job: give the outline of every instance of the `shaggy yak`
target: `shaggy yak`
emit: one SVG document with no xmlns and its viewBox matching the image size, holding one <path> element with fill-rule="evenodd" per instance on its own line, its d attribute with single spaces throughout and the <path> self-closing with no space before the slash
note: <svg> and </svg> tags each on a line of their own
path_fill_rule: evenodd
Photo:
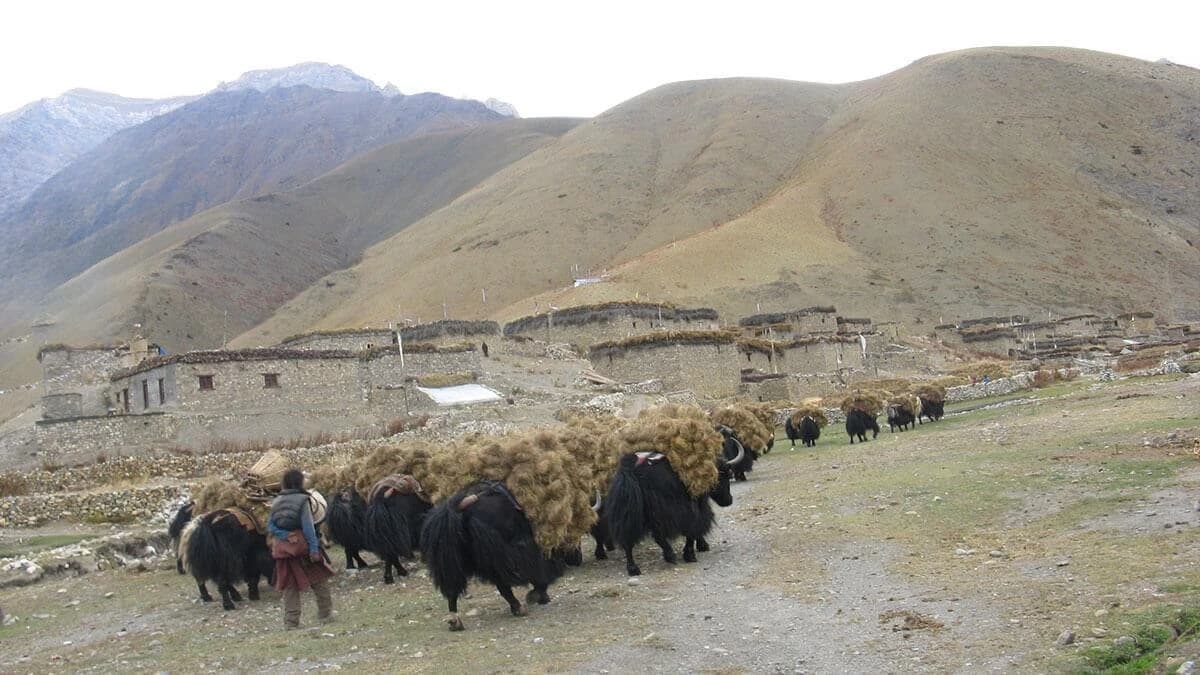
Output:
<svg viewBox="0 0 1200 675">
<path fill-rule="evenodd" d="M 325 525 L 331 540 L 344 547 L 347 570 L 359 569 L 366 569 L 370 566 L 361 558 L 360 551 L 365 550 L 365 521 L 367 504 L 351 485 L 337 491 L 330 502 Z"/>
<path fill-rule="evenodd" d="M 564 563 L 560 556 L 546 557 L 536 542 L 532 528 L 521 507 L 506 486 L 498 481 L 479 481 L 464 488 L 430 510 L 421 529 L 420 548 L 434 584 L 448 601 L 450 630 L 457 631 L 465 628 L 458 614 L 457 603 L 472 576 L 494 584 L 501 595 L 508 603 L 513 616 L 524 616 L 528 609 L 513 595 L 513 586 L 532 585 L 524 600 L 544 604 L 549 603 L 548 586 L 563 574 Z"/>
<path fill-rule="evenodd" d="M 265 535 L 259 532 L 254 517 L 240 508 L 232 507 L 210 512 L 199 516 L 185 528 L 182 537 L 185 567 L 196 580 L 201 599 L 207 603 L 213 600 L 204 583 L 209 579 L 217 583 L 224 610 L 235 609 L 234 602 L 242 599 L 233 584 L 243 581 L 247 582 L 249 600 L 259 600 L 258 583 L 264 576 L 270 584 L 274 571 L 274 561 L 267 546 Z"/>
<path fill-rule="evenodd" d="M 753 450 L 745 448 L 736 434 L 729 426 L 719 425 L 715 428 L 724 436 L 723 456 L 726 460 L 726 466 L 732 471 L 734 479 L 738 481 L 747 481 L 746 473 L 752 471 L 754 462 L 758 459 L 759 454 Z"/>
<path fill-rule="evenodd" d="M 856 436 L 861 443 L 867 441 L 866 432 L 868 429 L 873 431 L 873 438 L 877 438 L 880 428 L 874 415 L 871 415 L 858 409 L 851 409 L 846 418 L 846 430 L 850 438 L 850 443 L 853 444 Z"/>
<path fill-rule="evenodd" d="M 923 417 L 927 417 L 931 422 L 940 420 L 944 415 L 944 401 L 936 401 L 920 396 L 921 410 L 918 416 L 918 420 Z"/>
<path fill-rule="evenodd" d="M 724 508 L 732 504 L 730 482 L 733 472 L 732 467 L 744 458 L 745 448 L 731 459 L 718 459 L 718 481 L 708 494 L 693 498 L 664 456 L 658 453 L 631 453 L 623 455 L 608 491 L 607 517 L 613 537 L 625 552 L 627 573 L 631 576 L 641 575 L 641 571 L 633 557 L 633 547 L 649 534 L 660 547 L 665 561 L 672 564 L 677 563 L 670 539 L 680 535 L 685 537 L 683 560 L 696 563 L 696 550 L 707 551 L 710 547 L 704 538 L 715 520 L 709 498 Z"/>
<path fill-rule="evenodd" d="M 800 439 L 805 447 L 815 447 L 815 442 L 820 436 L 820 426 L 811 415 L 807 415 L 802 418 L 798 427 L 793 424 L 790 416 L 785 422 L 785 430 L 793 448 L 795 445 L 795 440 Z"/>
<path fill-rule="evenodd" d="M 888 405 L 887 412 L 888 423 L 890 431 L 894 432 L 898 426 L 901 431 L 905 430 L 915 422 L 915 417 L 907 410 L 899 405 Z"/>
<path fill-rule="evenodd" d="M 411 559 L 417 549 L 423 520 L 430 508 L 418 483 L 412 476 L 395 474 L 381 480 L 372 488 L 365 514 L 364 535 L 364 547 L 379 556 L 384 561 L 384 584 L 394 584 L 393 567 L 401 577 L 408 574 L 400 559 Z"/>
<path fill-rule="evenodd" d="M 182 575 L 187 573 L 184 567 L 180 549 L 180 543 L 183 532 L 188 523 L 192 520 L 195 503 L 193 500 L 189 500 L 179 508 L 169 525 L 168 530 L 168 534 L 174 554 L 176 558 L 176 568 L 178 573 Z"/>
</svg>

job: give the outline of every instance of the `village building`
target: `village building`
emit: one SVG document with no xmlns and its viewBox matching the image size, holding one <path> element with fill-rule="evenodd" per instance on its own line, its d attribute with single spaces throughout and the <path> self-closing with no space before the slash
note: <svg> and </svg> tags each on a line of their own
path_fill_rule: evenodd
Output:
<svg viewBox="0 0 1200 675">
<path fill-rule="evenodd" d="M 533 339 L 551 343 L 568 343 L 583 352 L 596 343 L 621 340 L 643 334 L 666 331 L 706 331 L 719 329 L 719 318 L 716 311 L 708 308 L 681 308 L 668 304 L 630 301 L 577 306 L 519 318 L 505 325 L 503 331 L 504 337 Z"/>
<path fill-rule="evenodd" d="M 741 318 L 738 323 L 743 335 L 747 337 L 781 340 L 792 340 L 815 335 L 831 335 L 838 332 L 838 326 L 835 306 L 814 306 L 786 312 L 757 314 Z"/>
<path fill-rule="evenodd" d="M 397 334 L 390 328 L 363 328 L 361 329 L 347 329 L 315 331 L 288 337 L 278 344 L 278 348 L 297 350 L 339 350 L 356 351 L 397 344 Z"/>
</svg>

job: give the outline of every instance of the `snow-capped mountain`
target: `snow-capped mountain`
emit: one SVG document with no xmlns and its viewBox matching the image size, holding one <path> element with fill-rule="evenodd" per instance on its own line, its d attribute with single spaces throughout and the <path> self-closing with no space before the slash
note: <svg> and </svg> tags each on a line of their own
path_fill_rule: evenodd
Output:
<svg viewBox="0 0 1200 675">
<path fill-rule="evenodd" d="M 347 92 L 385 92 L 370 80 L 359 75 L 344 66 L 313 62 L 306 62 L 283 68 L 248 71 L 232 82 L 222 82 L 215 90 L 220 91 L 252 89 L 263 91 L 278 87 L 307 86 L 317 89 Z"/>
<path fill-rule="evenodd" d="M 487 108 L 504 116 L 515 118 L 519 118 L 520 116 L 516 108 L 510 103 L 493 98 L 489 98 L 482 102 Z"/>
<path fill-rule="evenodd" d="M 83 89 L 73 89 L 55 98 L 39 100 L 0 116 L 0 215 L 20 203 L 48 178 L 117 131 L 143 122 L 179 107 L 191 99 L 186 97 L 160 100 L 126 98 L 113 94 Z"/>
</svg>

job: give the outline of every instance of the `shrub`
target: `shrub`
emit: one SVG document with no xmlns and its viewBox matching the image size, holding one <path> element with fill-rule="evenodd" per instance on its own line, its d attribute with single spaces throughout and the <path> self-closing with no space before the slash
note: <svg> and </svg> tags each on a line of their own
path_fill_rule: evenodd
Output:
<svg viewBox="0 0 1200 675">
<path fill-rule="evenodd" d="M 429 415 L 420 415 L 416 416 L 407 416 L 393 419 L 387 423 L 386 428 L 387 435 L 392 436 L 406 431 L 423 428 L 425 427 L 429 419 Z"/>
<path fill-rule="evenodd" d="M 17 496 L 28 494 L 29 488 L 28 482 L 24 477 L 19 474 L 11 473 L 4 473 L 0 475 L 0 497 Z"/>
</svg>

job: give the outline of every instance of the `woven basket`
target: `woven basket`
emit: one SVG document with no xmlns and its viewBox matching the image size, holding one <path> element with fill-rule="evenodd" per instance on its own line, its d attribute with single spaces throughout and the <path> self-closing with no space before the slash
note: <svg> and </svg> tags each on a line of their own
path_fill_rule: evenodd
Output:
<svg viewBox="0 0 1200 675">
<path fill-rule="evenodd" d="M 260 495 L 271 493 L 277 493 L 281 490 L 282 477 L 288 468 L 288 460 L 277 450 L 272 449 L 265 452 L 247 472 L 243 485 L 253 493 Z"/>
</svg>

